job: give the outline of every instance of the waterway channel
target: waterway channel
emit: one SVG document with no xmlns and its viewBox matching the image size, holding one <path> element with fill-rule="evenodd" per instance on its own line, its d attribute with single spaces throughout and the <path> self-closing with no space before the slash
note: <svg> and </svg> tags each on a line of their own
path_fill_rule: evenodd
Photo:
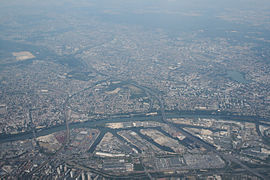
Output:
<svg viewBox="0 0 270 180">
<path fill-rule="evenodd" d="M 144 121 L 151 121 L 162 122 L 162 118 L 161 114 L 156 116 L 138 116 L 126 118 L 118 118 L 104 119 L 84 122 L 78 123 L 70 123 L 69 127 L 70 129 L 83 128 L 96 128 L 103 127 L 107 123 L 125 122 Z M 208 114 L 187 114 L 171 113 L 167 113 L 167 118 L 179 117 L 184 118 L 210 118 L 215 119 L 230 120 L 242 122 L 253 122 L 257 124 L 267 125 L 270 126 L 270 124 L 266 124 L 262 122 L 261 121 L 261 120 L 270 122 L 270 120 L 257 117 L 241 116 L 224 115 Z M 26 132 L 17 134 L 7 135 L 0 135 L 0 143 L 8 142 L 13 141 L 30 139 L 33 138 L 33 133 L 31 130 L 30 132 Z M 36 137 L 44 136 L 53 133 L 61 131 L 66 130 L 66 126 L 65 124 L 57 126 L 48 128 L 36 131 Z"/>
</svg>

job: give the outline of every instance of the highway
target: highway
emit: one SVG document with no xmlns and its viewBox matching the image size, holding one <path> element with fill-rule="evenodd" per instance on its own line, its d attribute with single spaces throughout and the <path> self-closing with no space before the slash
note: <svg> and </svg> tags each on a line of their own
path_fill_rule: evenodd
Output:
<svg viewBox="0 0 270 180">
<path fill-rule="evenodd" d="M 66 137 L 65 142 L 52 156 L 48 156 L 48 159 L 45 161 L 40 165 L 28 174 L 29 177 L 31 177 L 31 176 L 39 171 L 46 165 L 50 162 L 56 159 L 54 158 L 57 157 L 58 154 L 69 144 L 70 134 L 69 124 L 70 110 L 67 110 L 67 104 L 70 97 L 68 96 L 66 100 L 63 105 L 64 113 L 64 118 L 66 126 Z"/>
<path fill-rule="evenodd" d="M 179 132 L 202 147 L 203 147 L 209 151 L 211 151 L 223 158 L 225 160 L 229 162 L 233 162 L 237 164 L 244 169 L 254 175 L 262 179 L 268 179 L 256 171 L 256 169 L 252 169 L 247 166 L 241 162 L 241 161 L 230 154 L 225 154 L 219 151 L 217 151 L 215 147 L 199 138 L 193 135 L 182 128 L 181 127 L 177 127 L 171 122 L 167 120 L 165 111 L 164 104 L 162 97 L 160 97 L 152 90 L 148 88 L 139 85 L 135 83 L 129 83 L 137 87 L 142 89 L 152 96 L 159 102 L 162 121 L 163 122 L 167 124 L 177 128 Z M 79 91 L 68 96 L 63 106 L 64 111 L 65 115 L 66 133 L 66 139 L 65 143 L 54 155 L 49 157 L 47 161 L 44 162 L 38 167 L 28 174 L 32 175 L 42 169 L 45 165 L 56 157 L 64 148 L 68 146 L 69 142 L 70 134 L 69 125 L 70 109 L 67 108 L 67 106 L 69 99 L 82 92 L 93 87 L 94 86 L 92 86 Z M 86 170 L 91 171 L 105 177 L 116 178 L 120 178 L 118 177 L 95 169 L 89 168 Z M 149 171 L 147 171 L 144 167 L 145 176 L 149 178 L 149 179 L 153 179 Z M 123 178 L 128 178 L 129 176 L 125 177 L 120 177 Z M 75 165 L 73 161 L 72 163 L 70 164 Z M 80 167 L 85 169 L 87 167 Z M 142 177 L 144 176 L 142 175 L 138 175 Z M 79 166 L 78 163 L 77 166 Z"/>
</svg>

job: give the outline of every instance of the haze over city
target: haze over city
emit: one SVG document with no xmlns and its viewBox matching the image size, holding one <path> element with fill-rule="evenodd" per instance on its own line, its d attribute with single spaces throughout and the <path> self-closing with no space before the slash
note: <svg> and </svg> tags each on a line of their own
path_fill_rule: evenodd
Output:
<svg viewBox="0 0 270 180">
<path fill-rule="evenodd" d="M 0 179 L 128 179 L 184 179 L 222 179 L 269 179 L 270 173 L 270 1 L 260 0 L 215 1 L 210 0 L 58 0 L 2 0 L 0 4 Z"/>
</svg>

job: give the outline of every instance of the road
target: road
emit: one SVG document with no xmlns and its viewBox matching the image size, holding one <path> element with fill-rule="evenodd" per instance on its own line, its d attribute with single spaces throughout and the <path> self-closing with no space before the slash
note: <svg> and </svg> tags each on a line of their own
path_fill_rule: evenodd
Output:
<svg viewBox="0 0 270 180">
<path fill-rule="evenodd" d="M 163 97 L 158 96 L 155 92 L 148 88 L 139 85 L 135 83 L 129 83 L 131 84 L 142 89 L 152 96 L 159 102 L 162 120 L 162 122 L 163 122 L 177 128 L 181 134 L 182 133 L 185 136 L 199 145 L 205 148 L 210 151 L 214 152 L 225 160 L 231 162 L 233 162 L 237 164 L 247 171 L 258 177 L 262 179 L 268 179 L 262 175 L 255 170 L 250 168 L 241 162 L 241 161 L 230 154 L 225 154 L 219 151 L 217 151 L 215 147 L 207 143 L 201 139 L 197 137 L 186 131 L 180 127 L 176 127 L 173 123 L 167 120 L 164 106 L 164 102 L 162 98 Z M 69 143 L 70 134 L 69 125 L 70 109 L 67 108 L 67 106 L 69 99 L 82 92 L 93 87 L 94 86 L 91 86 L 74 93 L 73 94 L 68 96 L 63 106 L 64 111 L 65 115 L 66 131 L 66 140 L 64 145 L 52 156 L 46 161 L 39 166 L 38 168 L 34 169 L 34 171 L 30 172 L 30 174 L 34 174 L 40 170 L 49 162 L 61 152 Z M 97 170 L 91 169 L 91 171 L 101 175 L 104 176 L 113 176 Z M 145 168 L 145 173 L 148 178 L 152 179 L 151 175 Z"/>
<path fill-rule="evenodd" d="M 67 111 L 67 104 L 69 99 L 69 95 L 63 105 L 64 113 L 64 118 L 66 126 L 66 139 L 64 144 L 51 156 L 50 155 L 46 161 L 45 161 L 40 165 L 28 174 L 29 177 L 31 177 L 31 176 L 39 171 L 46 165 L 50 162 L 56 159 L 54 158 L 58 156 L 57 155 L 69 144 L 70 135 L 69 122 L 70 112 L 69 108 Z"/>
</svg>

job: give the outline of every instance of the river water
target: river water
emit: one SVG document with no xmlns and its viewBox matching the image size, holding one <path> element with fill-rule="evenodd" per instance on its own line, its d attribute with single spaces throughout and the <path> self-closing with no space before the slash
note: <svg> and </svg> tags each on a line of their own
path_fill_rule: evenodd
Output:
<svg viewBox="0 0 270 180">
<path fill-rule="evenodd" d="M 159 114 L 158 116 L 143 116 L 124 118 L 100 119 L 102 120 L 89 121 L 80 123 L 72 123 L 69 125 L 70 129 L 83 128 L 95 128 L 104 127 L 105 123 L 120 122 L 124 122 L 145 121 L 151 121 L 162 122 L 162 118 Z M 269 122 L 270 120 L 257 117 L 239 116 L 226 115 L 208 114 L 186 114 L 172 113 L 168 113 L 167 116 L 169 118 L 175 117 L 188 118 L 210 118 L 215 119 L 230 120 L 242 122 L 252 122 L 261 124 L 265 124 L 260 120 L 268 121 Z M 29 139 L 33 138 L 33 133 L 31 132 L 24 132 L 26 133 L 22 133 L 10 135 L 0 135 L 0 143 L 12 141 L 22 140 Z M 36 137 L 42 136 L 61 131 L 66 130 L 66 128 L 65 124 L 58 126 L 40 130 L 36 132 Z"/>
</svg>

